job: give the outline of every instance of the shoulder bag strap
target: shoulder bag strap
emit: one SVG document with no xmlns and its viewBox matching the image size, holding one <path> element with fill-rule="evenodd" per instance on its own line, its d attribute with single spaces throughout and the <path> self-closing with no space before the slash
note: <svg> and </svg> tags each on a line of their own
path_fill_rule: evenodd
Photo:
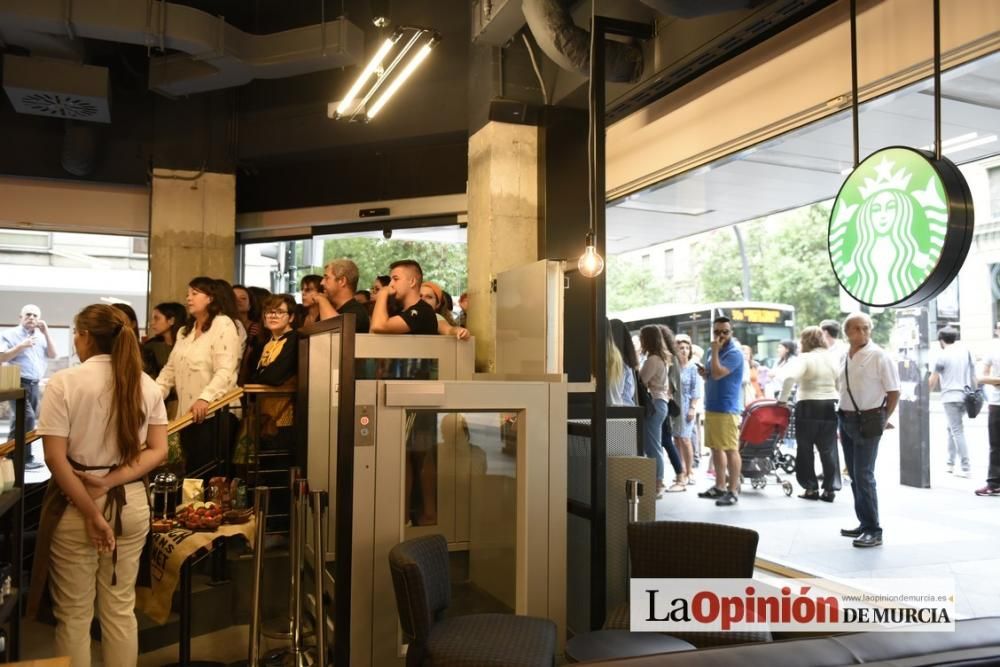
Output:
<svg viewBox="0 0 1000 667">
<path fill-rule="evenodd" d="M 969 381 L 969 385 L 970 389 L 974 391 L 978 389 L 979 384 L 976 377 L 974 361 L 971 354 L 971 350 L 967 351 L 968 355 L 969 364 L 968 369 Z"/>
<path fill-rule="evenodd" d="M 845 354 L 845 380 L 848 392 L 852 402 L 854 404 L 855 412 L 861 412 L 857 404 L 850 387 L 849 376 L 849 352 Z"/>
</svg>

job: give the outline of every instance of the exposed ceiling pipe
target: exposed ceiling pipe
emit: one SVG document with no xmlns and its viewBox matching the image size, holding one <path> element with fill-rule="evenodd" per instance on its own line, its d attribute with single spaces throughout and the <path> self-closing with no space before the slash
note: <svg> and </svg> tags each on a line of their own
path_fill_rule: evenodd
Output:
<svg viewBox="0 0 1000 667">
<path fill-rule="evenodd" d="M 577 72 L 585 76 L 589 76 L 589 59 L 590 31 L 577 26 L 569 12 L 559 0 L 523 0 L 522 8 L 525 19 L 538 45 L 546 55 L 563 69 Z M 643 58 L 641 49 L 633 44 L 609 40 L 606 46 L 606 80 L 613 82 L 636 82 L 642 74 Z"/>
<path fill-rule="evenodd" d="M 178 54 L 151 58 L 149 84 L 151 89 L 172 97 L 238 86 L 257 78 L 282 78 L 358 64 L 364 57 L 364 33 L 345 18 L 266 35 L 250 35 L 226 23 L 224 19 L 191 7 L 155 0 L 74 0 L 70 5 L 63 0 L 0 0 L 0 33 L 6 43 L 20 45 L 20 35 L 35 33 L 89 38 L 182 52 Z"/>
<path fill-rule="evenodd" d="M 694 18 L 719 14 L 730 11 L 752 9 L 766 2 L 765 0 L 639 0 L 644 4 L 660 13 L 680 18 Z"/>
</svg>

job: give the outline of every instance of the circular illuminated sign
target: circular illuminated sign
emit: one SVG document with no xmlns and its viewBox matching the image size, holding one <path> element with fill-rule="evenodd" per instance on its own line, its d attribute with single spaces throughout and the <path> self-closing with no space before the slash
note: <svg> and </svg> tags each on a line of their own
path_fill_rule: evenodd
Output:
<svg viewBox="0 0 1000 667">
<path fill-rule="evenodd" d="M 877 151 L 864 160 L 845 180 L 834 203 L 829 222 L 828 245 L 831 263 L 838 282 L 853 299 L 870 306 L 910 306 L 929 300 L 941 292 L 955 278 L 971 247 L 974 224 L 972 197 L 964 176 L 949 159 L 936 160 L 931 153 L 907 147 L 892 147 Z"/>
</svg>

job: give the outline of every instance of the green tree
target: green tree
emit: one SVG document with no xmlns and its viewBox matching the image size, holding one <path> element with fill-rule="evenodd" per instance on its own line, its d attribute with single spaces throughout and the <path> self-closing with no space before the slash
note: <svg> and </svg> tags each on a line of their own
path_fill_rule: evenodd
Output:
<svg viewBox="0 0 1000 667">
<path fill-rule="evenodd" d="M 358 265 L 360 274 L 359 289 L 366 289 L 377 275 L 387 275 L 392 262 L 403 259 L 414 259 L 421 265 L 425 280 L 434 281 L 455 298 L 467 289 L 467 248 L 466 244 L 404 240 L 387 240 L 364 237 L 337 237 L 324 240 L 323 258 L 325 262 L 338 258 L 349 258 Z M 317 267 L 317 273 L 322 273 L 322 267 Z"/>
<path fill-rule="evenodd" d="M 784 214 L 745 223 L 743 229 L 751 277 L 752 300 L 786 303 L 795 307 L 798 330 L 827 318 L 838 319 L 842 316 L 839 304 L 839 287 L 830 265 L 827 247 L 829 207 L 824 204 L 817 204 Z M 741 281 L 742 269 L 738 248 L 733 233 L 728 228 L 714 231 L 707 241 L 698 242 L 694 252 L 701 286 L 707 302 L 742 299 Z M 875 325 L 873 337 L 879 344 L 886 344 L 895 318 L 894 311 L 888 309 L 873 317 Z"/>
<path fill-rule="evenodd" d="M 662 301 L 663 291 L 659 289 L 650 268 L 626 260 L 619 256 L 608 256 L 606 293 L 607 297 L 607 310 L 613 312 L 653 305 Z"/>
</svg>

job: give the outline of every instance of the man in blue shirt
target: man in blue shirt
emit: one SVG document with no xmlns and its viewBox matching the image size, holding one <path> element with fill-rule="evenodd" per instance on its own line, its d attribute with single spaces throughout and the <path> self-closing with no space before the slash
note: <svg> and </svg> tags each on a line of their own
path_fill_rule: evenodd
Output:
<svg viewBox="0 0 1000 667">
<path fill-rule="evenodd" d="M 0 363 L 9 363 L 20 367 L 20 384 L 26 393 L 25 422 L 26 432 L 34 429 L 40 396 L 39 382 L 45 377 L 48 359 L 56 358 L 56 350 L 47 326 L 41 318 L 40 309 L 31 303 L 22 307 L 19 326 L 0 333 Z M 15 424 L 13 419 L 14 407 L 12 402 L 11 407 L 12 419 L 8 439 L 14 438 Z M 29 452 L 28 460 L 34 464 L 34 459 Z M 40 467 L 39 463 L 29 467 Z"/>
<path fill-rule="evenodd" d="M 715 499 L 717 506 L 729 506 L 737 504 L 740 484 L 741 459 L 739 452 L 739 437 L 740 417 L 742 410 L 741 392 L 744 368 L 744 358 L 740 347 L 733 342 L 731 321 L 725 317 L 717 317 L 713 323 L 713 336 L 710 353 L 703 367 L 699 367 L 699 372 L 705 379 L 705 443 L 712 453 L 712 459 L 715 470 L 715 485 L 698 496 L 704 498 Z"/>
</svg>

